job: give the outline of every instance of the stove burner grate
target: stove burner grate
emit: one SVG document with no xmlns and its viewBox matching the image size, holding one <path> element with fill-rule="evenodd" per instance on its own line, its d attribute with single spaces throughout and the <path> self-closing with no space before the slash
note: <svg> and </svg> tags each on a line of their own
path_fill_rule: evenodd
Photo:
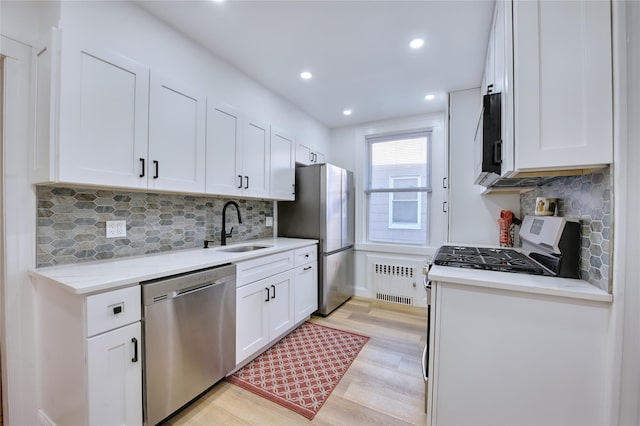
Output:
<svg viewBox="0 0 640 426">
<path fill-rule="evenodd" d="M 441 246 L 434 257 L 433 262 L 436 265 L 507 272 L 525 273 L 539 275 L 551 275 L 527 256 L 513 249 L 491 248 L 481 248 L 458 246 Z"/>
</svg>

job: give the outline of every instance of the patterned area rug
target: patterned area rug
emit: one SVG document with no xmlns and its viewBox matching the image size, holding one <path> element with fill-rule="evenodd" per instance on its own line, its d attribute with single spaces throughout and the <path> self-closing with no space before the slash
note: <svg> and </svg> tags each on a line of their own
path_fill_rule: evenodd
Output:
<svg viewBox="0 0 640 426">
<path fill-rule="evenodd" d="M 241 369 L 226 379 L 230 382 L 294 411 L 309 419 L 313 419 L 369 338 L 364 336 L 316 324 L 306 322 L 272 347 Z"/>
</svg>

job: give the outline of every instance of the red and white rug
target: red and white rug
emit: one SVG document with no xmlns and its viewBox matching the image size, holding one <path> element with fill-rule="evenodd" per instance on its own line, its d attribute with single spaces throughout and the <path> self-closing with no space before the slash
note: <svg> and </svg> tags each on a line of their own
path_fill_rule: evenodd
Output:
<svg viewBox="0 0 640 426">
<path fill-rule="evenodd" d="M 367 341 L 369 337 L 308 322 L 306 322 L 272 347 L 237 372 L 226 378 L 229 382 L 255 393 L 296 412 L 311 420 L 323 405 Z"/>
</svg>

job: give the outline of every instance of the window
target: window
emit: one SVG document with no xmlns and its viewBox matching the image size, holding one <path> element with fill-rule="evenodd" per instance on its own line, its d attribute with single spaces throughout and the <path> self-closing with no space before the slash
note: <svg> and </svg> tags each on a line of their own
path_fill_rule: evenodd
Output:
<svg viewBox="0 0 640 426">
<path fill-rule="evenodd" d="M 420 207 L 421 207 L 421 192 L 391 192 L 389 195 L 389 228 L 402 229 L 420 229 L 421 221 Z M 401 188 L 415 188 L 420 186 L 420 176 L 394 176 L 390 178 L 390 188 L 398 189 Z"/>
<path fill-rule="evenodd" d="M 430 134 L 427 130 L 386 135 L 371 135 L 366 137 L 368 149 L 368 177 L 365 191 L 367 198 L 368 241 L 402 244 L 426 245 L 428 239 L 427 228 L 428 196 L 431 190 L 429 143 Z"/>
</svg>

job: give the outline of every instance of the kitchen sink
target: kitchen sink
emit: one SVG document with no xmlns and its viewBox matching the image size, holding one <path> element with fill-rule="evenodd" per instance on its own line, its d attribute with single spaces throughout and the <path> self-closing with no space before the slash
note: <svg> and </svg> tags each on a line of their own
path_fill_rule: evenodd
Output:
<svg viewBox="0 0 640 426">
<path fill-rule="evenodd" d="M 227 248 L 223 249 L 219 249 L 218 251 L 225 252 L 244 252 L 258 250 L 268 248 L 271 246 L 249 245 L 244 245 L 242 246 L 234 246 Z"/>
</svg>

